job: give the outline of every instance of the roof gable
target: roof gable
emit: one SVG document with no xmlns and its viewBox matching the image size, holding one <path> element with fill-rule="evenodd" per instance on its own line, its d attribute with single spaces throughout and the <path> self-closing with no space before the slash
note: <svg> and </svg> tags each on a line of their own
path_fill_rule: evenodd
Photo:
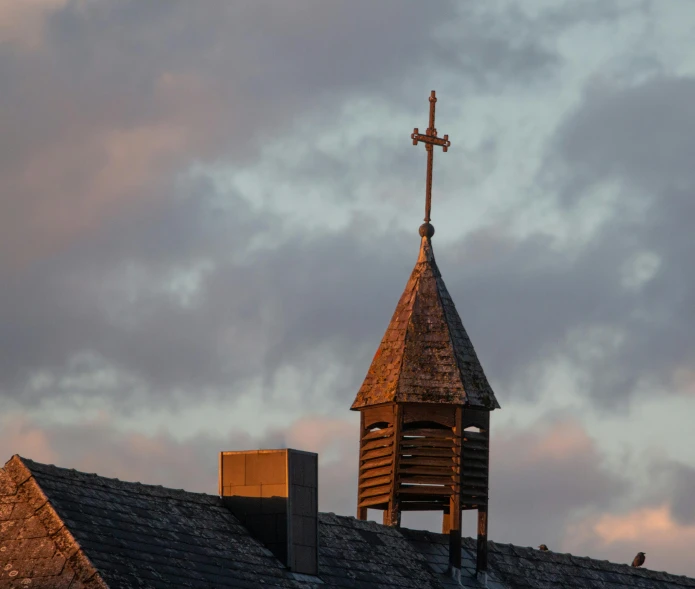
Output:
<svg viewBox="0 0 695 589">
<path fill-rule="evenodd" d="M 85 555 L 71 533 L 57 514 L 29 470 L 18 456 L 14 456 L 0 471 L 0 587 L 28 586 L 57 588 L 80 587 L 87 589 L 108 589 L 91 562 Z"/>
<path fill-rule="evenodd" d="M 413 402 L 459 404 L 490 409 L 499 407 L 459 315 L 445 285 L 435 261 L 430 239 L 426 236 L 422 238 L 418 259 L 363 383 L 351 409 L 388 402 Z"/>
</svg>

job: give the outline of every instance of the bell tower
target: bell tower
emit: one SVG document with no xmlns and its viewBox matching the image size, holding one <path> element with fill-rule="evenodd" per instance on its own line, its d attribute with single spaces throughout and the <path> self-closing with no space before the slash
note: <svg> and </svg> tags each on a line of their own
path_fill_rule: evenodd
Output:
<svg viewBox="0 0 695 589">
<path fill-rule="evenodd" d="M 357 518 L 367 519 L 367 509 L 382 509 L 384 525 L 399 526 L 403 511 L 442 511 L 442 531 L 450 536 L 450 565 L 455 571 L 461 568 L 461 510 L 478 510 L 477 570 L 486 572 L 490 412 L 499 406 L 435 262 L 431 241 L 435 231 L 430 221 L 433 150 L 437 144 L 446 152 L 450 144 L 448 136 L 438 137 L 434 124 L 436 96 L 433 90 L 430 97 L 430 124 L 424 136 L 416 128 L 411 136 L 414 146 L 423 141 L 427 151 L 426 216 L 419 230 L 421 241 L 418 259 L 363 383 L 351 408 L 360 412 L 360 447 Z"/>
</svg>

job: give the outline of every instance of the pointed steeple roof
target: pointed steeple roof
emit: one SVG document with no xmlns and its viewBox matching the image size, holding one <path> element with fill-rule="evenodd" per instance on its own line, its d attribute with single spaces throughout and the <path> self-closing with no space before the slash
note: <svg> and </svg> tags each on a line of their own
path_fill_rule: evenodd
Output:
<svg viewBox="0 0 695 589">
<path fill-rule="evenodd" d="M 421 231 L 422 238 L 418 259 L 363 383 L 352 406 L 353 410 L 372 405 L 395 402 L 458 404 L 492 410 L 499 406 L 452 300 L 447 290 L 435 261 L 430 238 L 433 231 Z"/>
</svg>

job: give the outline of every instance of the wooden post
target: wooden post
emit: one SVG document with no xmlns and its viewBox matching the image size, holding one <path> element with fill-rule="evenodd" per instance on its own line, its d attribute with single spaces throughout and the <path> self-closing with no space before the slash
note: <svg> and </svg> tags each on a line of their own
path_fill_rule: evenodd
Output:
<svg viewBox="0 0 695 589">
<path fill-rule="evenodd" d="M 399 476 L 400 448 L 401 444 L 402 414 L 401 406 L 398 404 L 394 404 L 393 409 L 393 451 L 391 489 L 388 507 L 384 512 L 383 517 L 383 524 L 389 526 L 400 527 L 401 523 L 401 516 L 399 494 L 400 485 Z"/>
<path fill-rule="evenodd" d="M 457 484 L 453 485 L 453 490 L 450 500 L 448 521 L 449 519 L 449 565 L 450 569 L 461 570 L 461 537 L 462 533 L 461 526 L 461 505 L 460 480 L 462 469 L 460 450 L 459 446 L 458 455 L 456 460 L 454 460 L 453 473 Z M 462 407 L 456 407 L 456 418 L 454 431 L 455 437 L 462 436 Z"/>
<path fill-rule="evenodd" d="M 450 500 L 450 511 L 449 520 L 450 524 L 449 537 L 449 563 L 450 569 L 456 569 L 460 570 L 461 566 L 461 550 L 462 540 L 461 519 L 460 498 L 452 496 Z"/>
<path fill-rule="evenodd" d="M 361 448 L 362 444 L 362 439 L 365 433 L 365 419 L 364 412 L 360 410 L 360 436 L 358 454 L 358 483 L 357 506 L 357 520 L 367 520 L 368 514 L 368 507 L 360 507 L 361 497 L 361 491 L 359 485 L 359 481 L 362 462 L 362 452 Z"/>
<path fill-rule="evenodd" d="M 486 572 L 488 565 L 488 545 L 487 541 L 488 519 L 488 496 L 486 492 L 486 498 L 484 504 L 478 505 L 478 528 L 477 547 L 476 572 Z M 484 430 L 487 437 L 487 455 L 486 472 L 489 473 L 490 427 L 490 418 L 489 413 L 485 413 L 486 421 Z"/>
<path fill-rule="evenodd" d="M 448 506 L 443 509 L 442 528 L 442 534 L 448 535 L 450 530 L 450 510 Z"/>
<path fill-rule="evenodd" d="M 487 504 L 478 506 L 478 526 L 477 547 L 476 570 L 478 572 L 483 572 L 487 571 L 488 550 L 487 535 L 488 520 L 487 515 Z"/>
</svg>

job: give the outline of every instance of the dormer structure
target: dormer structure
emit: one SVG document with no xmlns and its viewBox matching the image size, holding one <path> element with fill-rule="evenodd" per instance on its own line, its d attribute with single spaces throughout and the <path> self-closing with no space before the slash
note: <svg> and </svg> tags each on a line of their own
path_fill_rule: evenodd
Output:
<svg viewBox="0 0 695 589">
<path fill-rule="evenodd" d="M 418 260 L 351 409 L 360 411 L 360 449 L 357 518 L 365 520 L 369 509 L 383 510 L 384 525 L 400 526 L 402 511 L 442 511 L 444 532 L 450 535 L 450 563 L 453 570 L 460 569 L 461 510 L 478 510 L 478 571 L 487 569 L 487 527 L 490 415 L 499 405 L 436 264 L 431 242 L 434 232 L 430 217 L 433 147 L 438 144 L 446 150 L 450 145 L 447 136 L 437 137 L 434 121 L 435 91 L 430 95 L 430 125 L 424 136 L 416 128 L 412 136 L 413 143 L 424 142 L 428 153 L 427 193 L 425 222 L 419 229 L 421 240 Z"/>
</svg>

